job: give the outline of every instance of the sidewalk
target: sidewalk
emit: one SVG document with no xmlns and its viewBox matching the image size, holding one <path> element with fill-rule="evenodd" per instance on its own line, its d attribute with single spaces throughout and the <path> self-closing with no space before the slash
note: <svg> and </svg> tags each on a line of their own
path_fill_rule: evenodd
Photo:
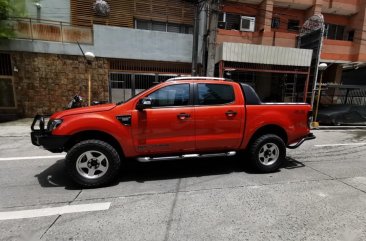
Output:
<svg viewBox="0 0 366 241">
<path fill-rule="evenodd" d="M 29 137 L 30 135 L 31 130 L 31 126 L 33 119 L 34 118 L 25 118 L 23 119 L 18 119 L 20 120 L 6 122 L 0 123 L 0 137 L 25 137 Z"/>
</svg>

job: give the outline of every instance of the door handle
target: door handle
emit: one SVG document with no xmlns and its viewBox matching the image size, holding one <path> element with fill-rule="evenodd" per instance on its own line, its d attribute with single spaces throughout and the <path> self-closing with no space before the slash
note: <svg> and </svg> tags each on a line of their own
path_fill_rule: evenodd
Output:
<svg viewBox="0 0 366 241">
<path fill-rule="evenodd" d="M 225 113 L 228 117 L 234 117 L 237 113 L 237 112 L 230 110 Z"/>
<path fill-rule="evenodd" d="M 190 114 L 182 113 L 181 113 L 177 115 L 178 119 L 183 120 L 190 118 Z"/>
</svg>

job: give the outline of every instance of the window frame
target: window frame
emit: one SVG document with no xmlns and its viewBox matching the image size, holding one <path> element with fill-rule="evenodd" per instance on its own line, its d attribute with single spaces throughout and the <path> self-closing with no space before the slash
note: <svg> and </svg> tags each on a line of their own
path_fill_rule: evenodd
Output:
<svg viewBox="0 0 366 241">
<path fill-rule="evenodd" d="M 152 106 L 151 109 L 155 109 L 170 108 L 182 108 L 193 107 L 193 87 L 191 83 L 177 83 L 173 84 L 167 85 L 152 92 L 151 92 L 144 96 L 144 98 L 147 98 L 152 94 L 164 88 L 177 85 L 188 85 L 189 89 L 189 95 L 188 104 L 186 105 L 181 105 L 163 106 Z"/>
<path fill-rule="evenodd" d="M 233 85 L 228 83 L 206 83 L 202 82 L 204 83 L 195 83 L 193 89 L 194 87 L 194 106 L 196 107 L 200 107 L 217 106 L 222 106 L 231 105 L 235 103 L 237 99 L 236 92 L 235 94 L 235 89 Z M 233 101 L 226 103 L 221 104 L 217 104 L 203 105 L 199 103 L 199 98 L 198 85 L 201 84 L 206 84 L 219 85 L 223 85 L 230 86 L 232 89 L 234 97 Z"/>
</svg>

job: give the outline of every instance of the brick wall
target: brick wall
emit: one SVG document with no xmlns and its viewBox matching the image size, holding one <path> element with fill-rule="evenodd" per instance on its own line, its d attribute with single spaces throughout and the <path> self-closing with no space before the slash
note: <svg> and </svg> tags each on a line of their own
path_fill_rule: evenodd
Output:
<svg viewBox="0 0 366 241">
<path fill-rule="evenodd" d="M 12 60 L 14 68 L 18 70 L 14 72 L 14 85 L 16 97 L 18 114 L 27 117 L 32 117 L 37 114 L 42 114 L 53 113 L 64 109 L 73 96 L 78 93 L 82 96 L 87 104 L 88 90 L 88 71 L 91 71 L 92 89 L 92 100 L 108 100 L 109 96 L 108 85 L 108 75 L 109 65 L 107 60 L 102 58 L 97 58 L 90 67 L 82 56 L 77 56 L 55 55 L 49 54 L 27 53 L 12 53 Z"/>
</svg>

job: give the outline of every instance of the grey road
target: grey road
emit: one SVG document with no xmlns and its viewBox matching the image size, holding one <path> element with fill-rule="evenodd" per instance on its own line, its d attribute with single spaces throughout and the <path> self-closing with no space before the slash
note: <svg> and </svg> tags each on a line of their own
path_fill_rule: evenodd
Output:
<svg viewBox="0 0 366 241">
<path fill-rule="evenodd" d="M 366 130 L 324 130 L 314 131 L 318 139 L 306 143 L 297 150 L 288 150 L 288 162 L 278 172 L 270 174 L 256 174 L 245 161 L 237 158 L 225 158 L 147 163 L 146 164 L 131 162 L 126 165 L 118 180 L 109 187 L 83 190 L 72 184 L 64 172 L 63 158 L 32 146 L 26 128 L 21 123 L 14 126 L 0 124 L 0 240 L 157 240 L 161 241 L 176 240 L 330 240 L 366 241 Z"/>
</svg>

